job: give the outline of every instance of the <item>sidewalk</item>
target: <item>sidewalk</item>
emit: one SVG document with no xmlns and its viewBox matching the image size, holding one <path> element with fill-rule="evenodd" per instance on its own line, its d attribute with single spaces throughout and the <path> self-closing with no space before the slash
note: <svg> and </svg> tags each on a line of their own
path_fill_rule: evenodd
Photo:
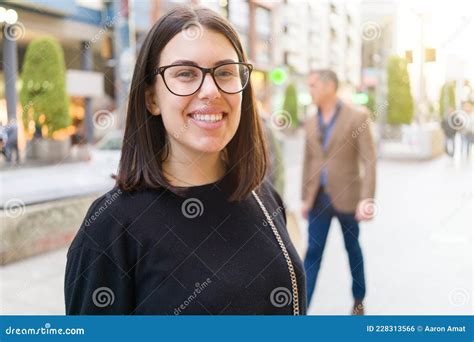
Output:
<svg viewBox="0 0 474 342">
<path fill-rule="evenodd" d="M 376 203 L 378 213 L 373 221 L 361 225 L 361 242 L 364 254 L 367 286 L 366 314 L 385 315 L 473 315 L 472 304 L 473 267 L 472 242 L 472 161 L 456 162 L 446 156 L 435 160 L 422 162 L 400 162 L 380 160 L 378 166 L 378 179 Z M 63 285 L 67 248 L 0 267 L 0 314 L 64 314 Z M 106 189 L 113 183 L 108 174 L 115 171 L 115 161 L 97 157 L 91 164 L 69 165 L 42 168 L 33 173 L 25 169 L 21 175 L 12 175 L 7 172 L 0 173 L 2 177 L 10 176 L 3 199 L 16 194 L 27 202 L 45 198 L 41 192 L 48 188 L 47 196 L 77 193 L 90 190 L 92 185 Z M 341 232 L 337 221 L 333 221 L 324 255 L 317 289 L 309 313 L 319 315 L 347 315 L 352 307 L 350 271 Z M 285 199 L 288 209 L 299 213 L 302 152 L 302 135 L 285 141 L 284 150 L 287 181 Z M 304 245 L 306 238 L 306 222 L 300 218 L 300 231 Z M 36 186 L 38 191 L 32 192 L 27 186 Z"/>
<path fill-rule="evenodd" d="M 472 160 L 459 161 L 445 156 L 430 161 L 416 162 L 378 160 L 376 206 L 378 214 L 373 221 L 361 224 L 360 239 L 364 255 L 367 288 L 366 313 L 380 315 L 473 315 L 472 301 L 473 277 L 473 222 L 472 213 L 473 203 Z M 322 261 L 317 287 L 309 314 L 326 315 L 346 315 L 352 307 L 351 280 L 348 260 L 339 223 L 333 219 Z M 286 201 L 289 208 L 296 208 L 300 202 L 302 159 L 303 144 L 302 135 L 286 142 L 284 150 L 286 170 Z M 300 220 L 301 235 L 306 246 L 307 232 L 307 221 Z"/>
<path fill-rule="evenodd" d="M 0 183 L 2 187 L 0 197 L 0 208 L 4 208 L 7 202 L 13 199 L 17 202 L 27 205 L 57 199 L 85 195 L 98 192 L 104 192 L 110 189 L 114 183 L 111 174 L 116 172 L 119 160 L 119 151 L 92 151 L 92 160 L 88 162 L 66 163 L 49 166 L 13 169 L 0 171 Z"/>
</svg>

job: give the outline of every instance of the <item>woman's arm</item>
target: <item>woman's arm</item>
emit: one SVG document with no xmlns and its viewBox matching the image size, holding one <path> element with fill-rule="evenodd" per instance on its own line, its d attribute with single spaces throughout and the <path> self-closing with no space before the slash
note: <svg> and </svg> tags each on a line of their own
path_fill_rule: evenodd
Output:
<svg viewBox="0 0 474 342">
<path fill-rule="evenodd" d="M 134 285 L 132 277 L 113 257 L 106 252 L 102 252 L 90 249 L 86 247 L 80 247 L 71 250 L 68 254 L 65 276 L 65 303 L 67 315 L 121 315 L 132 314 L 135 306 Z"/>
</svg>

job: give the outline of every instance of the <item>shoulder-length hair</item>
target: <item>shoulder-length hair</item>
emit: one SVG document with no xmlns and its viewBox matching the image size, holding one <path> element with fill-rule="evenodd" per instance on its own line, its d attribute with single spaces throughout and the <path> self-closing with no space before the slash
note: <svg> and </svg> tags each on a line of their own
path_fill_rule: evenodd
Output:
<svg viewBox="0 0 474 342">
<path fill-rule="evenodd" d="M 240 62 L 247 62 L 238 34 L 228 21 L 209 8 L 180 6 L 170 11 L 154 24 L 145 39 L 138 55 L 131 84 L 124 137 L 118 173 L 115 177 L 117 186 L 125 191 L 166 188 L 181 195 L 183 190 L 171 185 L 163 173 L 162 163 L 168 158 L 167 135 L 161 116 L 152 115 L 145 106 L 145 92 L 147 88 L 153 86 L 156 78 L 149 77 L 160 61 L 160 55 L 167 43 L 189 25 L 198 25 L 222 34 L 229 40 L 236 52 Z M 242 95 L 241 117 L 238 129 L 225 149 L 226 170 L 225 181 L 226 198 L 230 201 L 245 199 L 263 180 L 267 166 L 267 152 L 261 122 L 256 110 L 255 99 L 250 81 Z"/>
</svg>

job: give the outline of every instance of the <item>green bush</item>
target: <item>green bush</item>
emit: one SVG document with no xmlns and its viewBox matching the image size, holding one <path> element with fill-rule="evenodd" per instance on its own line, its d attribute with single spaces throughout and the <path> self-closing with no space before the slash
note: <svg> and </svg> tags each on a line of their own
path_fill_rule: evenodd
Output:
<svg viewBox="0 0 474 342">
<path fill-rule="evenodd" d="M 455 106 L 455 82 L 446 82 L 442 87 L 440 91 L 439 104 L 439 109 L 440 117 L 443 118 L 447 116 L 449 109 L 454 110 Z M 448 100 L 448 103 L 446 107 L 445 101 Z"/>
<path fill-rule="evenodd" d="M 387 123 L 393 125 L 410 124 L 413 119 L 413 100 L 410 88 L 410 82 L 408 74 L 406 60 L 397 56 L 393 56 L 389 58 L 387 67 L 388 81 L 388 96 L 387 119 Z"/>
<path fill-rule="evenodd" d="M 71 123 L 71 118 L 69 112 L 69 101 L 66 92 L 65 64 L 63 51 L 57 40 L 51 37 L 44 37 L 32 41 L 28 46 L 26 52 L 21 75 L 22 81 L 22 87 L 20 93 L 20 100 L 23 107 L 23 119 L 25 127 L 31 119 L 34 121 L 36 127 L 47 126 L 48 137 L 51 137 L 54 132 L 69 126 Z M 44 115 L 44 121 L 40 122 L 40 115 Z"/>
<path fill-rule="evenodd" d="M 377 120 L 380 114 L 376 112 L 377 108 L 376 106 L 376 102 L 375 91 L 372 89 L 368 89 L 367 91 L 368 101 L 366 105 L 366 106 L 369 110 L 371 114 L 371 116 L 373 120 Z"/>
<path fill-rule="evenodd" d="M 298 119 L 298 106 L 296 88 L 294 84 L 290 83 L 287 87 L 285 91 L 285 96 L 283 106 L 283 110 L 289 113 L 291 118 L 291 127 L 294 128 L 298 127 L 299 122 Z"/>
</svg>

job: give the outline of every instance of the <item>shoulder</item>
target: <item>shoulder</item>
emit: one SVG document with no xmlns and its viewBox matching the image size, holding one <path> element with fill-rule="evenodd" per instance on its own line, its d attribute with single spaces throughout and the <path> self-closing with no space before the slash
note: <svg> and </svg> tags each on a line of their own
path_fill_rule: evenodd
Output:
<svg viewBox="0 0 474 342">
<path fill-rule="evenodd" d="M 343 108 L 344 108 L 346 112 L 350 113 L 351 116 L 356 118 L 359 119 L 366 119 L 370 117 L 370 113 L 368 109 L 364 106 L 356 105 L 344 102 L 343 103 Z"/>
<path fill-rule="evenodd" d="M 369 111 L 366 107 L 362 106 L 355 105 L 344 102 L 343 105 L 343 111 L 348 114 L 349 118 L 353 125 L 359 126 L 364 123 L 369 124 L 370 124 L 371 120 Z"/>
<path fill-rule="evenodd" d="M 268 212 L 282 212 L 286 222 L 286 214 L 285 212 L 286 206 L 277 190 L 273 186 L 268 180 L 264 180 L 256 193 L 260 196 L 263 203 L 267 207 Z"/>
<path fill-rule="evenodd" d="M 313 113 L 306 117 L 306 118 L 304 122 L 304 125 L 306 129 L 307 130 L 315 125 L 316 125 L 317 121 L 317 114 L 315 113 Z"/>
<path fill-rule="evenodd" d="M 139 218 L 140 214 L 153 204 L 159 205 L 160 190 L 146 190 L 131 192 L 124 191 L 116 186 L 93 201 L 89 208 L 77 233 L 68 251 L 82 247 L 99 251 L 106 249 L 113 243 L 119 239 L 123 238 L 128 227 Z"/>
</svg>

